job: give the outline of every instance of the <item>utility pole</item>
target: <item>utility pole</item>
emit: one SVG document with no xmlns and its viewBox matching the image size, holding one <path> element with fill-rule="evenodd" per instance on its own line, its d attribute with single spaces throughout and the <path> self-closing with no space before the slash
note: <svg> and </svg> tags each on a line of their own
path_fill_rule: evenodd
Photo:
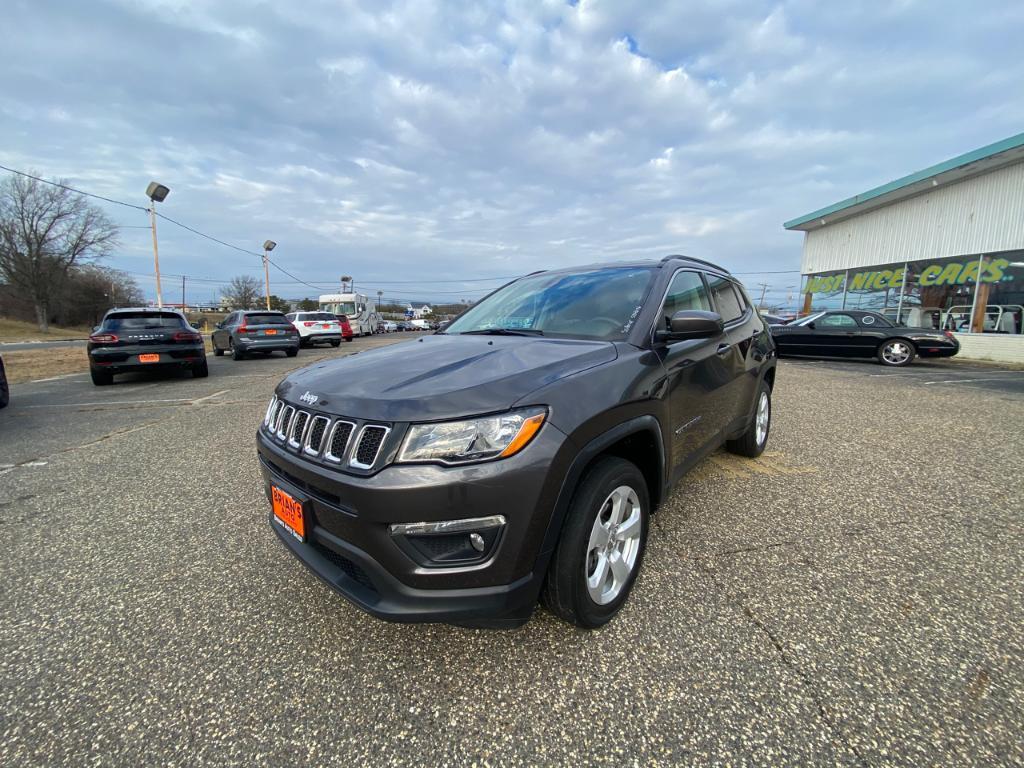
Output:
<svg viewBox="0 0 1024 768">
<path fill-rule="evenodd" d="M 154 256 L 154 265 L 156 284 L 156 290 L 157 304 L 158 308 L 162 308 L 162 299 L 157 238 L 156 215 L 155 206 L 157 202 L 163 202 L 169 192 L 169 188 L 156 182 L 151 182 L 148 186 L 146 192 L 151 201 L 149 209 L 152 233 Z"/>
<path fill-rule="evenodd" d="M 182 275 L 182 312 L 185 313 L 186 306 L 185 291 L 186 276 Z"/>
<path fill-rule="evenodd" d="M 769 286 L 767 283 L 760 283 L 758 284 L 762 289 L 761 296 L 758 305 L 758 309 L 763 309 L 764 305 L 764 300 L 767 290 Z"/>
<path fill-rule="evenodd" d="M 275 242 L 270 240 L 266 240 L 263 245 L 264 250 L 263 261 L 265 272 L 265 285 L 266 307 L 267 311 L 271 309 L 269 282 L 269 252 L 273 250 L 276 246 Z"/>
</svg>

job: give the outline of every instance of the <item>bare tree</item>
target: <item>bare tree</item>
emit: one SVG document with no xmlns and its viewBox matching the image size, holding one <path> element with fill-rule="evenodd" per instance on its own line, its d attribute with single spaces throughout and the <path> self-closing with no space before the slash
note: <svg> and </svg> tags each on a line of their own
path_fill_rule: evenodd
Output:
<svg viewBox="0 0 1024 768">
<path fill-rule="evenodd" d="M 240 275 L 232 278 L 228 286 L 222 288 L 222 295 L 231 309 L 251 309 L 256 307 L 263 291 L 263 284 L 255 277 L 248 275 Z"/>
<path fill-rule="evenodd" d="M 34 303 L 36 320 L 41 331 L 47 332 L 52 309 L 70 269 L 78 263 L 106 256 L 117 243 L 117 228 L 100 209 L 90 203 L 82 196 L 69 190 L 13 174 L 0 184 L 0 278 L 24 293 Z"/>
</svg>

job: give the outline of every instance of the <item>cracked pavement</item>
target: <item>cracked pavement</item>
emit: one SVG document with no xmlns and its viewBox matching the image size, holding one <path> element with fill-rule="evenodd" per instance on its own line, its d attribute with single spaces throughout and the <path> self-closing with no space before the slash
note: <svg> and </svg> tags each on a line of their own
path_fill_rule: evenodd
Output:
<svg viewBox="0 0 1024 768">
<path fill-rule="evenodd" d="M 252 435 L 278 378 L 296 365 L 402 338 L 384 337 L 286 358 L 240 362 L 212 358 L 210 379 L 142 380 L 97 391 L 81 377 L 14 387 L 11 407 L 0 414 L 0 520 L 4 539 L 0 611 L 0 763 L 7 765 L 533 765 L 537 764 L 1006 765 L 1024 762 L 1023 548 L 1020 461 L 1024 453 L 1024 374 L 960 364 L 920 364 L 896 373 L 869 363 L 781 361 L 769 451 L 756 462 L 717 452 L 686 477 L 655 516 L 643 570 L 624 613 L 605 629 L 591 634 L 565 626 L 541 608 L 527 626 L 510 632 L 384 623 L 358 612 L 302 568 L 269 530 Z M 102 400 L 132 403 L 104 409 Z"/>
</svg>

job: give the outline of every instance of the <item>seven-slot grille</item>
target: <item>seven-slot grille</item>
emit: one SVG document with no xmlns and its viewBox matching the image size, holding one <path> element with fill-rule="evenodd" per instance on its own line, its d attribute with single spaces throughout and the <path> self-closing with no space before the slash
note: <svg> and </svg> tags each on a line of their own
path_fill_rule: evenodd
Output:
<svg viewBox="0 0 1024 768">
<path fill-rule="evenodd" d="M 326 462 L 336 465 L 347 464 L 353 468 L 365 470 L 372 468 L 376 463 L 385 440 L 391 428 L 383 425 L 365 424 L 358 432 L 355 422 L 340 418 L 336 419 L 302 410 L 286 404 L 275 396 L 268 407 L 264 420 L 266 431 L 293 449 L 299 450 L 308 457 L 321 458 Z"/>
</svg>

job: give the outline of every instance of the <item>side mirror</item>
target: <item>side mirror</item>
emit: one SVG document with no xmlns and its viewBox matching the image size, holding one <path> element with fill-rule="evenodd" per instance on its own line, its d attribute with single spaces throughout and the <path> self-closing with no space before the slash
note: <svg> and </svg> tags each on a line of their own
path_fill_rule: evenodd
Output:
<svg viewBox="0 0 1024 768">
<path fill-rule="evenodd" d="M 811 330 L 815 329 L 815 324 L 812 320 L 812 322 L 806 323 L 804 327 L 805 327 Z"/>
<path fill-rule="evenodd" d="M 724 332 L 724 325 L 721 317 L 718 313 L 699 310 L 682 310 L 675 313 L 670 320 L 670 329 L 666 331 L 658 331 L 659 340 L 668 342 L 695 339 L 711 338 Z"/>
</svg>

